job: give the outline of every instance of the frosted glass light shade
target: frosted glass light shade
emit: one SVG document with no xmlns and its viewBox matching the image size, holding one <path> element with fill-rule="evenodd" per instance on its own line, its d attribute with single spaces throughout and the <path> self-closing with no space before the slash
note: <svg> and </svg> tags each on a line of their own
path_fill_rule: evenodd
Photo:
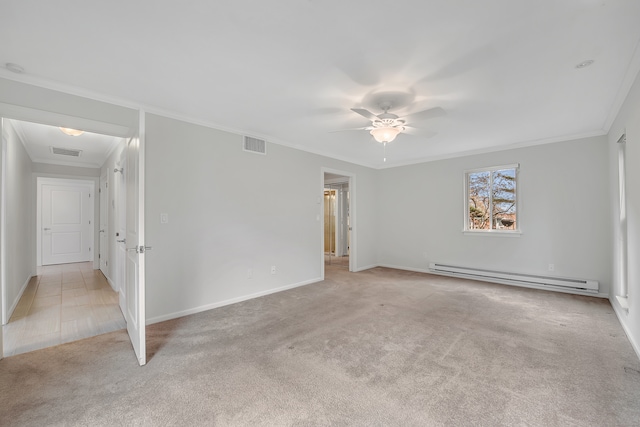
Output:
<svg viewBox="0 0 640 427">
<path fill-rule="evenodd" d="M 378 127 L 380 128 L 375 128 L 370 131 L 371 135 L 375 138 L 376 141 L 382 143 L 392 142 L 401 131 L 403 129 L 396 127 Z"/>
<path fill-rule="evenodd" d="M 60 127 L 59 129 L 64 133 L 67 135 L 72 136 L 79 136 L 83 134 L 85 132 L 81 130 L 76 130 L 76 129 Z"/>
</svg>

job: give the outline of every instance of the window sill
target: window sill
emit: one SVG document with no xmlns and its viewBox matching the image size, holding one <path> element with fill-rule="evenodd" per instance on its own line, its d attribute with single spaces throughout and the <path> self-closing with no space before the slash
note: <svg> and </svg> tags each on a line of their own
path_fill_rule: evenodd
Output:
<svg viewBox="0 0 640 427">
<path fill-rule="evenodd" d="M 520 230 L 503 231 L 499 230 L 479 230 L 475 231 L 469 230 L 463 230 L 463 235 L 485 236 L 508 237 L 521 237 L 522 233 Z"/>
</svg>

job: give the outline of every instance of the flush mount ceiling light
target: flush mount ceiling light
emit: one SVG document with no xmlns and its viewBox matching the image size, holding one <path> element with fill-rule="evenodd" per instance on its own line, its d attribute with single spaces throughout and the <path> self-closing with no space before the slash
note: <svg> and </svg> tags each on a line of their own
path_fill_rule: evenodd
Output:
<svg viewBox="0 0 640 427">
<path fill-rule="evenodd" d="M 385 143 L 392 142 L 401 131 L 404 130 L 404 127 L 398 126 L 399 127 L 389 126 L 382 127 L 377 127 L 371 130 L 370 133 L 375 139 L 378 143 Z"/>
<path fill-rule="evenodd" d="M 60 130 L 67 135 L 72 136 L 79 136 L 83 134 L 85 132 L 81 130 L 72 129 L 72 128 L 59 127 Z"/>
<path fill-rule="evenodd" d="M 576 65 L 575 68 L 580 69 L 585 68 L 593 64 L 594 62 L 594 60 L 586 60 Z"/>
</svg>

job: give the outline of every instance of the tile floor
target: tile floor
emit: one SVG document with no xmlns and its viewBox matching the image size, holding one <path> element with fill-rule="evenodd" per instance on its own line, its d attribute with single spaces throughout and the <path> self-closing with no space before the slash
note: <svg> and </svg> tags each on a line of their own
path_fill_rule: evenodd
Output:
<svg viewBox="0 0 640 427">
<path fill-rule="evenodd" d="M 126 324 L 118 303 L 118 294 L 113 290 L 100 270 L 94 270 L 91 262 L 57 265 L 38 267 L 38 275 L 31 279 L 8 324 L 3 326 L 4 344 L 4 356 L 10 356 L 125 328 Z"/>
</svg>

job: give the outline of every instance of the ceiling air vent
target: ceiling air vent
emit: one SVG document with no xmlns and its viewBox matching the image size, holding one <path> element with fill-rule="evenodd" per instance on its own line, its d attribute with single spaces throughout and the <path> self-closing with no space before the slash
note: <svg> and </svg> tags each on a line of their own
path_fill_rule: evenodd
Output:
<svg viewBox="0 0 640 427">
<path fill-rule="evenodd" d="M 69 149 L 56 147 L 50 147 L 53 154 L 68 156 L 75 157 L 80 157 L 82 152 L 82 150 Z"/>
<path fill-rule="evenodd" d="M 266 141 L 261 139 L 255 138 L 254 137 L 244 136 L 243 147 L 244 151 L 252 152 L 266 155 Z"/>
</svg>

